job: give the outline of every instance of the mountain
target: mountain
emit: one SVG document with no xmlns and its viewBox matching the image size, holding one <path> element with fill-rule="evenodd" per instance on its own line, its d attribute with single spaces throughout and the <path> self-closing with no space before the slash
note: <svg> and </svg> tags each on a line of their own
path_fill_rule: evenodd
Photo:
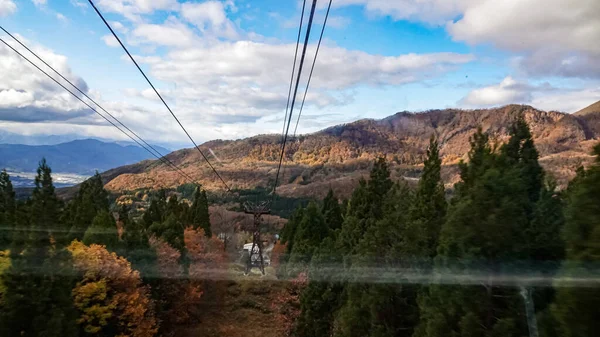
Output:
<svg viewBox="0 0 600 337">
<path fill-rule="evenodd" d="M 593 145 L 600 139 L 600 119 L 584 117 L 595 114 L 569 114 L 553 111 L 542 111 L 526 105 L 509 105 L 490 109 L 464 110 L 453 109 L 433 110 L 419 113 L 401 112 L 380 120 L 365 119 L 290 139 L 285 152 L 285 165 L 280 178 L 279 194 L 291 196 L 322 196 L 330 186 L 343 196 L 348 195 L 361 176 L 366 176 L 373 159 L 382 155 L 387 157 L 395 177 L 415 181 L 418 177 L 430 136 L 435 135 L 439 140 L 443 165 L 443 177 L 449 188 L 458 180 L 457 163 L 466 157 L 469 147 L 469 137 L 480 127 L 491 135 L 492 140 L 498 144 L 508 139 L 508 127 L 518 115 L 522 115 L 529 124 L 540 155 L 540 162 L 562 187 L 573 177 L 577 167 L 591 162 L 592 158 L 589 154 Z M 215 167 L 232 188 L 249 189 L 259 186 L 266 187 L 273 183 L 279 157 L 280 135 L 260 135 L 240 140 L 217 140 L 204 143 L 200 147 L 209 157 Z M 112 169 L 103 174 L 107 188 L 113 191 L 123 191 L 146 187 L 173 187 L 186 182 L 181 176 L 164 165 L 154 160 Z M 184 149 L 170 153 L 167 157 L 192 177 L 202 183 L 207 189 L 218 190 L 224 188 L 195 149 Z M 211 149 L 220 160 L 210 155 Z"/>
<path fill-rule="evenodd" d="M 81 136 L 73 134 L 61 135 L 23 135 L 2 130 L 0 130 L 0 144 L 11 144 L 34 145 L 53 145 L 71 141 L 81 139 Z"/>
<path fill-rule="evenodd" d="M 5 168 L 10 171 L 27 173 L 35 171 L 41 158 L 45 157 L 54 172 L 84 175 L 92 175 L 96 170 L 101 172 L 111 168 L 138 162 L 153 157 L 141 147 L 129 145 L 126 146 L 92 139 L 72 141 L 54 145 L 32 145 L 10 144 L 0 144 L 0 168 Z M 154 147 L 163 154 L 170 151 L 160 147 Z"/>
</svg>

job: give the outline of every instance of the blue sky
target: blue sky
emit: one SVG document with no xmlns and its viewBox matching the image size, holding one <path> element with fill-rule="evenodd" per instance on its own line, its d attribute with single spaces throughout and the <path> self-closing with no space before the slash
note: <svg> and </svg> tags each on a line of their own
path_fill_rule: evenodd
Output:
<svg viewBox="0 0 600 337">
<path fill-rule="evenodd" d="M 595 61 L 600 54 L 600 2 L 584 0 L 478 0 L 334 0 L 299 129 L 301 133 L 316 131 L 325 127 L 366 117 L 382 118 L 402 110 L 419 111 L 441 108 L 479 108 L 515 103 L 529 104 L 541 109 L 573 112 L 600 99 L 600 64 Z M 235 139 L 262 133 L 278 133 L 281 129 L 302 2 L 294 0 L 234 0 L 218 1 L 136 0 L 96 0 L 96 4 L 105 15 L 196 140 L 201 142 L 216 138 Z M 185 136 L 114 40 L 88 3 L 83 0 L 0 0 L 0 23 L 71 79 L 85 85 L 89 95 L 147 140 L 172 147 L 188 146 Z M 25 136 L 51 134 L 121 140 L 125 137 L 2 45 L 0 49 L 0 69 L 7 75 L 0 79 L 0 129 Z M 301 84 L 301 98 L 324 16 L 327 0 L 319 0 Z M 2 39 L 16 46 L 10 37 L 1 34 Z"/>
</svg>

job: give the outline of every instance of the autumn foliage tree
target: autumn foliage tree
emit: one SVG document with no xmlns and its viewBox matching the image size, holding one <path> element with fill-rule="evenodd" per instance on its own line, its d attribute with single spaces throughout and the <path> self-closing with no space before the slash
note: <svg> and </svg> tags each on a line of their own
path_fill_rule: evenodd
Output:
<svg viewBox="0 0 600 337">
<path fill-rule="evenodd" d="M 130 263 L 125 259 L 107 251 L 105 247 L 94 244 L 87 246 L 78 241 L 74 241 L 68 248 L 72 255 L 75 269 L 81 274 L 81 279 L 72 292 L 74 304 L 79 312 L 79 317 L 77 321 L 84 335 L 105 336 L 103 335 L 146 337 L 154 336 L 159 328 L 154 313 L 154 303 L 150 297 L 148 287 L 143 284 L 138 272 L 132 269 Z"/>
<path fill-rule="evenodd" d="M 276 313 L 274 318 L 276 322 L 275 326 L 278 331 L 278 335 L 287 337 L 292 335 L 297 321 L 301 313 L 300 299 L 302 292 L 306 287 L 308 283 L 308 277 L 306 272 L 301 272 L 287 284 L 286 289 L 272 301 L 272 310 Z"/>
<path fill-rule="evenodd" d="M 184 230 L 184 241 L 189 265 L 188 274 L 191 284 L 200 286 L 204 293 L 204 297 L 201 303 L 204 305 L 212 304 L 213 306 L 222 304 L 221 299 L 224 293 L 223 284 L 227 271 L 225 264 L 226 260 L 226 254 L 224 251 L 224 243 L 214 236 L 208 238 L 203 229 L 189 227 Z"/>
<path fill-rule="evenodd" d="M 153 236 L 150 240 L 150 245 L 156 252 L 156 281 L 153 285 L 152 291 L 156 300 L 157 314 L 161 321 L 161 331 L 169 331 L 174 324 L 181 324 L 189 321 L 195 306 L 197 306 L 202 296 L 202 290 L 199 284 L 190 282 L 184 272 L 184 269 L 180 262 L 181 254 L 179 250 L 174 248 L 164 241 Z"/>
</svg>

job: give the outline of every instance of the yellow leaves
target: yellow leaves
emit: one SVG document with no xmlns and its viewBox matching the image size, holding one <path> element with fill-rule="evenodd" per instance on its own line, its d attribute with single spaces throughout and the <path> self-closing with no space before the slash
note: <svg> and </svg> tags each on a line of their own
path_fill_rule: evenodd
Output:
<svg viewBox="0 0 600 337">
<path fill-rule="evenodd" d="M 78 323 L 84 325 L 84 329 L 89 333 L 101 335 L 104 328 L 111 322 L 110 330 L 116 330 L 121 337 L 151 337 L 157 332 L 157 323 L 153 313 L 154 303 L 150 298 L 148 287 L 143 285 L 138 272 L 132 269 L 130 263 L 125 259 L 107 251 L 105 247 L 93 244 L 89 247 L 78 241 L 74 241 L 68 248 L 72 255 L 75 269 L 82 273 L 83 278 L 77 285 L 73 291 L 73 295 L 75 306 L 80 312 Z"/>
<path fill-rule="evenodd" d="M 107 321 L 112 317 L 114 308 L 117 307 L 115 303 L 107 302 L 107 286 L 105 278 L 96 282 L 92 282 L 85 284 L 78 284 L 73 290 L 74 306 L 82 313 L 76 323 L 83 325 L 86 332 L 93 334 L 100 332 L 103 327 L 107 325 Z"/>
</svg>

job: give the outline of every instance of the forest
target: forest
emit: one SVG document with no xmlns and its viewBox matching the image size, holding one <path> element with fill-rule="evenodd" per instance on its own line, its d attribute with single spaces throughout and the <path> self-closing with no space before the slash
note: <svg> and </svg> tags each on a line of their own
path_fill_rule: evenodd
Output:
<svg viewBox="0 0 600 337">
<path fill-rule="evenodd" d="M 281 336 L 339 337 L 386 336 L 482 336 L 594 336 L 600 330 L 598 268 L 600 257 L 600 144 L 594 148 L 595 163 L 586 168 L 581 167 L 566 189 L 558 190 L 552 177 L 542 169 L 529 127 L 521 117 L 511 124 L 508 142 L 496 146 L 480 128 L 471 138 L 468 159 L 460 163 L 460 181 L 448 192 L 442 183 L 438 141 L 431 137 L 419 182 L 414 186 L 391 179 L 387 161 L 383 156 L 374 162 L 368 179 L 361 179 L 348 200 L 339 200 L 331 190 L 324 200 L 306 202 L 293 211 L 272 251 L 272 265 L 278 282 L 285 284 L 285 289 L 273 302 L 273 329 Z M 65 203 L 56 196 L 49 166 L 42 159 L 37 172 L 34 191 L 28 200 L 17 201 L 7 172 L 0 173 L 0 336 L 171 336 L 175 327 L 197 321 L 207 325 L 219 323 L 206 319 L 206 306 L 218 303 L 224 294 L 219 280 L 226 277 L 231 258 L 225 253 L 224 244 L 211 230 L 207 191 L 186 187 L 187 201 L 158 191 L 141 217 L 132 217 L 126 206 L 114 205 L 98 174 L 83 183 L 74 199 Z"/>
</svg>

